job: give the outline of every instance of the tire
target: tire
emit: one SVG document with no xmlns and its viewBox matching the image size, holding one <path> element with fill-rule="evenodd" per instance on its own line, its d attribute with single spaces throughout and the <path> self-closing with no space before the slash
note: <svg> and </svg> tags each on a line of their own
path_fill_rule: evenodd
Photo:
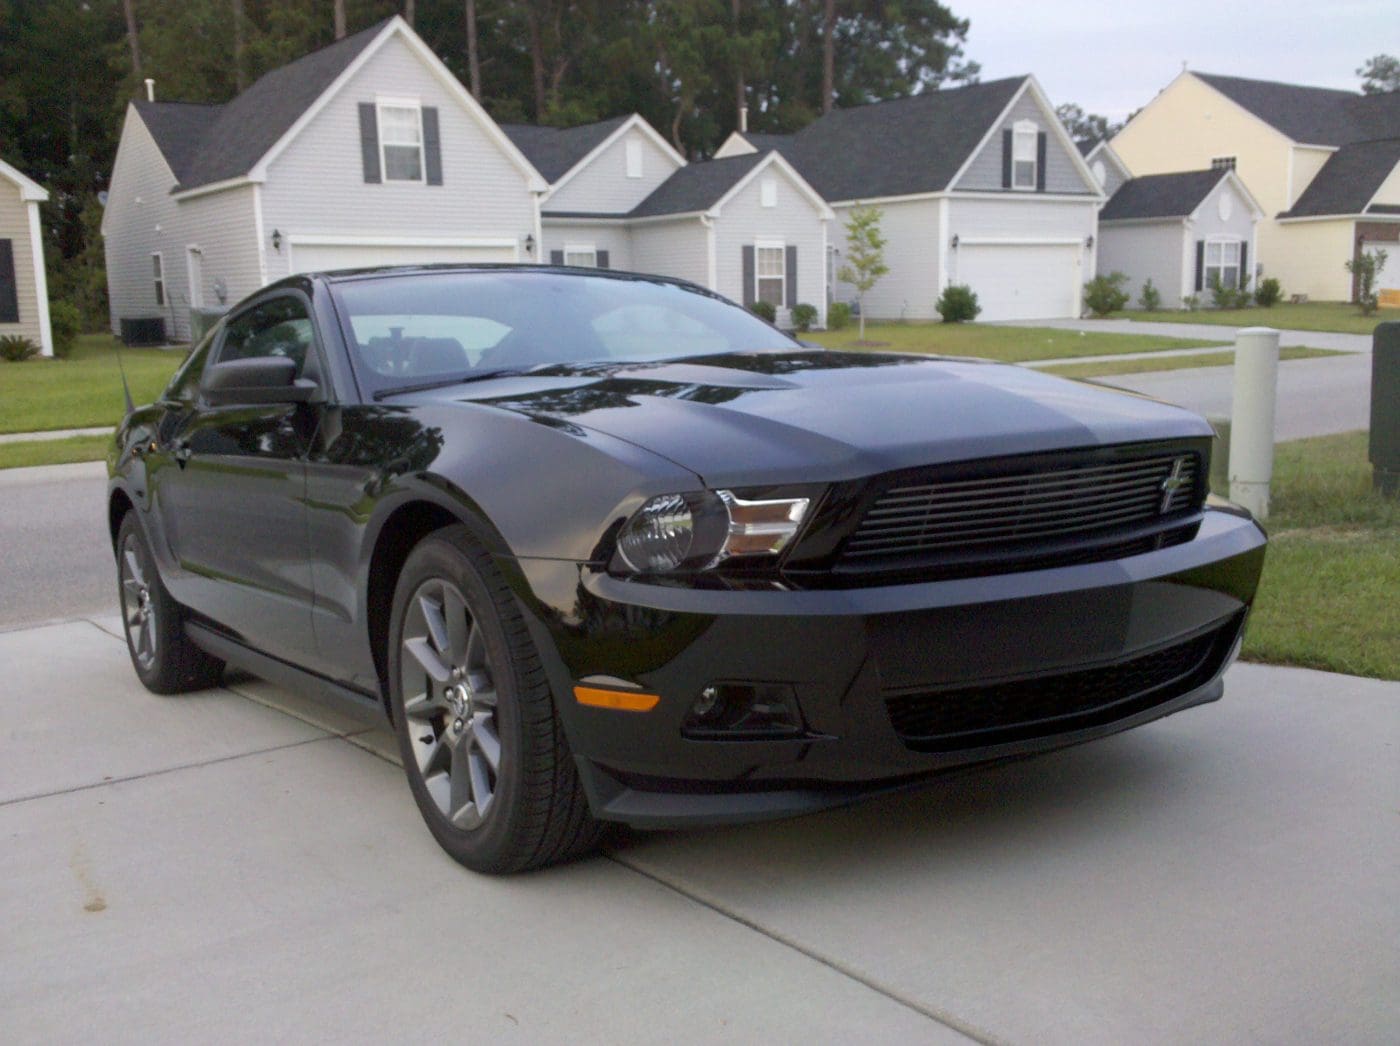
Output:
<svg viewBox="0 0 1400 1046">
<path fill-rule="evenodd" d="M 150 547 L 133 511 L 128 511 L 123 518 L 117 534 L 116 551 L 119 596 L 128 648 L 136 674 L 148 690 L 163 695 L 183 693 L 217 686 L 225 664 L 196 647 L 184 633 L 185 611 L 169 594 L 162 582 Z"/>
<path fill-rule="evenodd" d="M 540 659 L 513 595 L 490 557 L 463 526 L 451 526 L 428 536 L 410 553 L 397 583 L 390 622 L 387 658 L 391 710 L 410 789 L 429 830 L 448 854 L 471 870 L 488 873 L 507 873 L 541 867 L 581 855 L 596 847 L 602 828 L 590 813 Z"/>
</svg>

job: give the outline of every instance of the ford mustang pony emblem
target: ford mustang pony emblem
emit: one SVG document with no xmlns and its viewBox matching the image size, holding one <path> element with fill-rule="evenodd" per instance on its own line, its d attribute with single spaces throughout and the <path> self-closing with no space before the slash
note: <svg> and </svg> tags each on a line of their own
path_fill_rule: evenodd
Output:
<svg viewBox="0 0 1400 1046">
<path fill-rule="evenodd" d="M 1169 474 L 1162 482 L 1160 486 L 1162 497 L 1159 510 L 1160 515 L 1168 512 L 1174 496 L 1178 490 L 1188 485 L 1190 481 L 1182 474 L 1187 462 L 1187 458 L 1183 456 L 1175 459 Z"/>
</svg>

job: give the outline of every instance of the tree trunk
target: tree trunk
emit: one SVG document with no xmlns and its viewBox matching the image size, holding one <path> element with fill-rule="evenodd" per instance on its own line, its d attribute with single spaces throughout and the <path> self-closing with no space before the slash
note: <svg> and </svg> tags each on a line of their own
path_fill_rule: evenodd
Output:
<svg viewBox="0 0 1400 1046">
<path fill-rule="evenodd" d="M 481 100 L 481 81 L 477 31 L 476 10 L 475 0 L 465 0 L 465 14 L 470 90 L 471 94 L 477 99 Z"/>
<path fill-rule="evenodd" d="M 836 18 L 835 9 L 835 0 L 825 0 L 823 28 L 822 114 L 830 113 L 834 104 L 834 30 Z"/>
<path fill-rule="evenodd" d="M 415 0 L 405 0 L 404 6 L 403 17 L 410 27 L 413 27 L 415 23 Z"/>
<path fill-rule="evenodd" d="M 528 5 L 526 12 L 532 68 L 532 79 L 535 107 L 535 119 L 538 123 L 544 116 L 546 103 L 545 88 L 545 77 L 542 35 L 539 16 L 533 5 Z"/>
<path fill-rule="evenodd" d="M 743 129 L 743 112 L 746 105 L 746 88 L 742 54 L 736 62 L 735 79 L 735 121 L 734 125 L 736 129 Z M 732 18 L 732 27 L 736 40 L 739 36 L 741 13 L 741 0 L 732 0 L 731 4 Z"/>
<path fill-rule="evenodd" d="M 345 0 L 334 0 L 334 35 L 336 40 L 343 39 L 346 35 L 346 21 Z"/>
<path fill-rule="evenodd" d="M 232 0 L 233 18 L 233 42 L 235 85 L 237 92 L 241 93 L 246 89 L 246 85 L 244 24 L 245 8 L 245 0 Z"/>
<path fill-rule="evenodd" d="M 123 0 L 123 7 L 128 41 L 131 54 L 132 68 L 135 76 L 138 81 L 143 78 L 138 32 L 134 7 L 134 0 Z"/>
</svg>

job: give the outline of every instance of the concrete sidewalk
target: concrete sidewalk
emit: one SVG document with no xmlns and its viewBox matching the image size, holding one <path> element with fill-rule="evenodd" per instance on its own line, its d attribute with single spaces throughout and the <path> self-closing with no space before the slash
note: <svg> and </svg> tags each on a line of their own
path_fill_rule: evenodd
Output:
<svg viewBox="0 0 1400 1046">
<path fill-rule="evenodd" d="M 1160 322 L 1147 322 L 1118 318 L 1099 319 L 1062 319 L 1003 322 L 989 325 L 1046 328 L 1114 334 L 1139 334 L 1218 341 L 1222 344 L 1232 344 L 1239 328 L 1227 325 Z M 1372 339 L 1369 335 L 1282 329 L 1280 333 L 1280 346 L 1305 346 L 1368 354 L 1372 351 Z M 1261 310 L 1259 326 L 1269 326 L 1266 310 Z"/>
<path fill-rule="evenodd" d="M 1400 684 L 1248 665 L 1231 670 L 1225 701 L 1084 748 L 937 781 L 917 793 L 784 823 L 704 832 L 625 836 L 603 856 L 529 876 L 486 880 L 449 862 L 420 825 L 386 734 L 250 679 L 188 698 L 154 698 L 135 683 L 114 617 L 0 633 L 0 839 L 0 1020 L 7 1042 L 298 1039 L 365 1041 L 455 1035 L 477 1041 L 1005 1041 L 1009 1042 L 1392 1041 L 1400 1030 L 1400 835 L 1393 824 L 1400 799 Z"/>
</svg>

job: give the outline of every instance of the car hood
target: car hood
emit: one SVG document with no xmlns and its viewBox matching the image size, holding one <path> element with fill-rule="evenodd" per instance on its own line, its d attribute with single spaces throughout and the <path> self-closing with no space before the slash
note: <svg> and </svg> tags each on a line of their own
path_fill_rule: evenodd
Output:
<svg viewBox="0 0 1400 1046">
<path fill-rule="evenodd" d="M 518 412 L 542 423 L 593 430 L 643 447 L 691 470 L 712 485 L 849 479 L 894 469 L 1013 454 L 1162 439 L 1210 436 L 1212 429 L 1193 413 L 1136 395 L 1052 377 L 1027 368 L 954 358 L 814 350 L 740 353 L 653 364 L 562 365 L 524 376 L 442 391 L 433 396 Z"/>
</svg>

